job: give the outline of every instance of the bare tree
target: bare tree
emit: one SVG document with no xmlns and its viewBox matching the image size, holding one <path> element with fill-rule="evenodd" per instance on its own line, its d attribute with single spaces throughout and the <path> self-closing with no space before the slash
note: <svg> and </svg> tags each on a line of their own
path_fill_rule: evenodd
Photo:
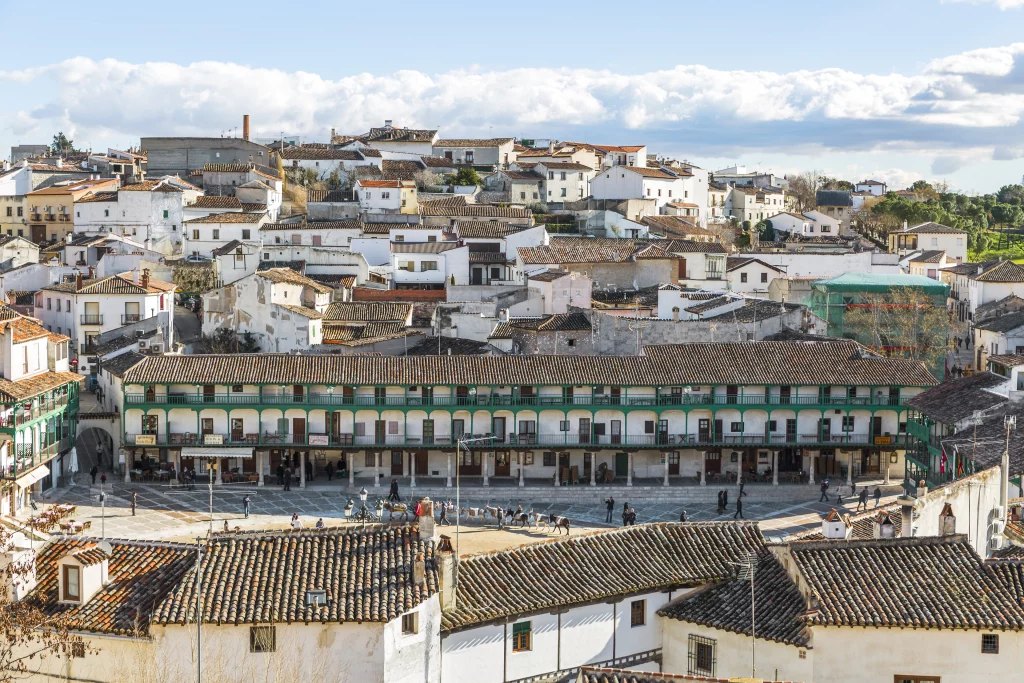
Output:
<svg viewBox="0 0 1024 683">
<path fill-rule="evenodd" d="M 789 179 L 789 194 L 794 197 L 798 205 L 798 209 L 802 211 L 810 210 L 816 207 L 816 193 L 821 188 L 822 175 L 819 170 L 814 169 L 802 173 Z"/>
</svg>

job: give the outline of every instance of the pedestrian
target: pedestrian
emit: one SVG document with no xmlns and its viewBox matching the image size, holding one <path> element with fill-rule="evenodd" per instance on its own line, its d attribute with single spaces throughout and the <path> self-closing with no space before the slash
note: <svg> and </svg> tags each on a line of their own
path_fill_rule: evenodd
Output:
<svg viewBox="0 0 1024 683">
<path fill-rule="evenodd" d="M 882 494 L 879 486 L 876 487 L 873 493 L 874 501 L 875 502 L 874 507 L 877 508 L 879 504 Z"/>
<path fill-rule="evenodd" d="M 137 498 L 137 492 L 132 490 L 130 506 L 132 514 L 132 516 L 136 516 Z"/>
<path fill-rule="evenodd" d="M 818 502 L 826 501 L 830 501 L 827 493 L 829 485 L 829 481 L 827 478 L 821 481 L 820 490 L 821 494 Z"/>
<path fill-rule="evenodd" d="M 249 518 L 251 499 L 247 493 L 243 499 L 244 518 L 248 519 Z"/>
<path fill-rule="evenodd" d="M 717 513 L 721 515 L 724 511 L 723 498 L 723 493 L 720 489 L 717 493 Z"/>
<path fill-rule="evenodd" d="M 862 487 L 858 500 L 857 511 L 861 511 L 862 506 L 865 511 L 867 510 L 867 505 L 868 491 L 866 487 Z"/>
<path fill-rule="evenodd" d="M 277 478 L 277 486 L 284 486 L 284 477 L 285 469 L 283 464 L 279 464 L 276 470 Z"/>
<path fill-rule="evenodd" d="M 223 525 L 223 530 L 224 534 L 229 532 L 229 525 L 227 520 L 224 520 Z"/>
<path fill-rule="evenodd" d="M 284 474 L 284 491 L 290 491 L 291 487 L 292 471 L 290 467 L 285 469 Z"/>
<path fill-rule="evenodd" d="M 291 528 L 294 530 L 299 530 L 303 528 L 303 525 L 297 513 L 293 513 L 290 523 Z"/>
<path fill-rule="evenodd" d="M 94 464 L 92 468 L 90 469 L 90 473 L 92 481 L 92 485 L 95 485 L 98 472 L 99 471 L 97 465 Z"/>
<path fill-rule="evenodd" d="M 606 508 L 606 523 L 610 524 L 612 521 L 615 503 L 614 498 L 610 497 L 605 500 Z"/>
<path fill-rule="evenodd" d="M 627 516 L 627 525 L 631 526 L 636 524 L 637 515 L 635 509 L 630 508 Z"/>
<path fill-rule="evenodd" d="M 194 467 L 189 474 L 189 490 L 194 492 L 195 488 L 196 474 Z"/>
<path fill-rule="evenodd" d="M 736 502 L 736 510 L 734 514 L 734 519 L 738 518 L 743 519 L 742 508 L 742 498 L 738 498 Z"/>
<path fill-rule="evenodd" d="M 400 501 L 399 491 L 398 487 L 398 483 L 396 479 L 392 479 L 389 492 L 388 499 L 389 501 L 396 502 Z"/>
<path fill-rule="evenodd" d="M 441 501 L 440 506 L 440 518 L 439 525 L 446 525 L 450 526 L 450 522 L 447 518 L 447 512 L 449 508 L 449 503 L 445 501 Z"/>
<path fill-rule="evenodd" d="M 629 514 L 629 506 L 628 502 L 624 502 L 622 513 L 623 526 L 626 526 Z"/>
<path fill-rule="evenodd" d="M 723 509 L 727 511 L 728 505 L 728 490 L 723 490 L 723 499 L 722 506 L 723 504 Z"/>
<path fill-rule="evenodd" d="M 107 478 L 105 473 L 101 475 L 101 486 L 103 486 L 106 484 Z"/>
<path fill-rule="evenodd" d="M 333 465 L 329 460 L 325 468 L 328 479 L 328 481 L 332 481 L 334 469 Z"/>
<path fill-rule="evenodd" d="M 679 521 L 685 523 L 687 520 L 687 514 L 685 509 L 681 511 Z"/>
<path fill-rule="evenodd" d="M 842 506 L 843 504 L 842 495 L 843 497 L 843 488 L 840 483 L 837 487 L 837 505 Z"/>
<path fill-rule="evenodd" d="M 746 495 L 744 491 L 745 484 L 745 480 L 740 480 L 739 485 L 739 491 L 738 498 L 740 498 Z"/>
<path fill-rule="evenodd" d="M 97 458 L 97 462 L 101 465 L 103 462 L 104 449 L 102 444 L 98 444 L 96 450 Z"/>
<path fill-rule="evenodd" d="M 326 526 L 325 525 L 322 518 L 318 518 L 318 520 L 316 523 L 315 528 L 318 529 L 322 529 Z"/>
<path fill-rule="evenodd" d="M 850 495 L 852 496 L 856 495 L 856 481 L 854 480 L 850 480 L 852 481 L 851 488 L 851 493 Z"/>
<path fill-rule="evenodd" d="M 311 460 L 307 460 L 305 464 L 306 480 L 311 482 L 315 478 L 314 475 L 313 464 Z"/>
</svg>

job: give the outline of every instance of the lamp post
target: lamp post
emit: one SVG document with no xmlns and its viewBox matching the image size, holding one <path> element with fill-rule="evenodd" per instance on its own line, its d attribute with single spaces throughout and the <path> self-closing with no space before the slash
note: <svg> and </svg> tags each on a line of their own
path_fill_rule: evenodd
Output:
<svg viewBox="0 0 1024 683">
<path fill-rule="evenodd" d="M 358 494 L 361 502 L 361 508 L 360 515 L 362 522 L 362 527 L 365 528 L 365 524 L 367 512 L 365 504 L 368 496 L 368 492 L 366 491 L 365 487 L 362 487 Z"/>
</svg>

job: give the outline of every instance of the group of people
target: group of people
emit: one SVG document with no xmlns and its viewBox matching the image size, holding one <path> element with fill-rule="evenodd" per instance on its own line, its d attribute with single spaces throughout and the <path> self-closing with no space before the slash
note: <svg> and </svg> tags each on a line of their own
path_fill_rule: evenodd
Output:
<svg viewBox="0 0 1024 683">
<path fill-rule="evenodd" d="M 969 364 L 965 370 L 960 364 L 958 360 L 955 365 L 949 369 L 950 377 L 954 379 L 958 379 L 967 376 L 972 376 L 974 373 L 973 368 L 973 364 Z"/>
<path fill-rule="evenodd" d="M 867 502 L 869 494 L 867 487 L 861 487 L 859 495 L 856 490 L 857 487 L 856 482 L 852 482 L 850 490 L 850 495 L 858 495 L 858 502 L 856 511 L 864 510 L 868 509 Z M 819 502 L 830 502 L 828 492 L 830 485 L 830 479 L 827 477 L 821 481 Z M 877 485 L 871 495 L 874 499 L 874 507 L 877 508 L 880 502 L 882 495 L 881 488 Z M 837 487 L 837 504 L 842 505 L 842 499 L 843 493 L 841 487 Z"/>
<path fill-rule="evenodd" d="M 717 510 L 718 514 L 723 514 L 727 512 L 728 504 L 728 490 L 719 490 L 717 496 Z M 744 519 L 742 511 L 743 504 L 742 497 L 746 495 L 741 484 L 739 497 L 737 497 L 734 518 Z"/>
</svg>

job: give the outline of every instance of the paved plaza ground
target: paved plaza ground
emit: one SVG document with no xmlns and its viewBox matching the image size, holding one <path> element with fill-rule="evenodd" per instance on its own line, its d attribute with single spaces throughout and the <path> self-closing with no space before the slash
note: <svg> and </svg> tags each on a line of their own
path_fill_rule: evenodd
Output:
<svg viewBox="0 0 1024 683">
<path fill-rule="evenodd" d="M 56 501 L 78 505 L 74 518 L 79 522 L 92 521 L 90 534 L 112 538 L 190 540 L 206 533 L 210 526 L 210 497 L 208 487 L 199 482 L 194 491 L 153 484 L 107 484 L 105 507 L 99 504 L 100 485 L 90 486 L 86 484 L 58 490 L 51 497 L 36 500 L 37 508 Z M 310 488 L 284 491 L 274 486 L 259 488 L 241 484 L 215 487 L 213 494 L 213 529 L 220 532 L 226 520 L 230 528 L 253 529 L 285 528 L 292 514 L 297 512 L 305 525 L 310 528 L 321 517 L 328 526 L 348 524 L 343 511 L 350 495 L 340 490 Z M 685 507 L 689 521 L 727 520 L 733 518 L 735 511 L 734 491 L 730 492 L 729 511 L 719 515 L 714 503 L 651 502 L 646 505 L 642 493 L 630 500 L 617 499 L 613 525 L 607 525 L 603 493 L 599 488 L 590 502 L 559 502 L 555 490 L 550 496 L 533 489 L 519 494 L 534 494 L 538 499 L 518 501 L 526 510 L 568 516 L 575 530 L 621 525 L 621 505 L 627 501 L 637 512 L 639 522 L 678 521 L 680 513 Z M 743 512 L 745 518 L 759 521 L 764 536 L 774 539 L 819 526 L 822 517 L 837 503 L 834 494 L 830 502 L 817 502 L 817 496 L 809 490 L 806 502 L 757 501 L 756 489 L 744 499 Z M 513 529 L 466 536 L 468 545 L 459 549 L 463 553 L 505 547 L 554 535 L 551 531 Z M 494 492 L 475 489 L 462 492 L 462 506 L 478 506 L 503 502 L 495 499 Z M 139 505 L 135 517 L 131 514 L 129 503 L 132 490 L 137 492 Z M 249 520 L 243 517 L 242 499 L 247 494 L 252 500 Z M 463 528 L 477 528 L 483 526 L 478 520 L 463 520 Z M 846 508 L 853 509 L 857 501 L 846 498 Z M 882 504 L 893 502 L 895 495 L 882 498 Z M 371 505 L 379 493 L 375 491 L 370 499 Z"/>
</svg>

